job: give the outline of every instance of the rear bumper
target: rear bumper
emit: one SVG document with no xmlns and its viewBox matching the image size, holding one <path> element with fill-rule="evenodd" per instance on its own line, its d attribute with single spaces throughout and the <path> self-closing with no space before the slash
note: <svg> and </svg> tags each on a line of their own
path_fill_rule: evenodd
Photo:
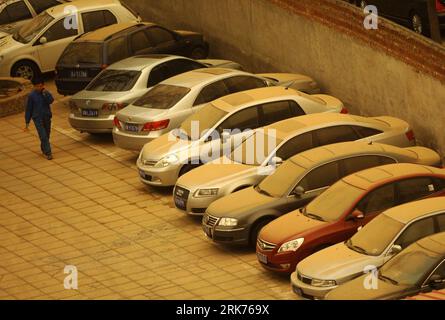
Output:
<svg viewBox="0 0 445 320">
<path fill-rule="evenodd" d="M 111 115 L 106 118 L 97 118 L 77 117 L 73 114 L 69 114 L 69 122 L 72 127 L 77 130 L 81 132 L 102 133 L 111 133 L 113 128 L 113 123 L 114 115 Z"/>
</svg>

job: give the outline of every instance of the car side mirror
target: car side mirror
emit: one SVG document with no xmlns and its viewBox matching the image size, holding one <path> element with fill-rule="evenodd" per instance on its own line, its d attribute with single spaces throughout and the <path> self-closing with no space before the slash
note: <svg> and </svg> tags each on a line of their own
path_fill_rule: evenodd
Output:
<svg viewBox="0 0 445 320">
<path fill-rule="evenodd" d="M 293 192 L 292 194 L 298 197 L 302 197 L 305 193 L 306 192 L 304 188 L 301 186 L 297 186 Z"/>
<path fill-rule="evenodd" d="M 353 220 L 357 221 L 358 220 L 364 219 L 364 213 L 358 209 L 357 209 L 353 211 L 351 215 Z"/>
<path fill-rule="evenodd" d="M 282 164 L 283 163 L 283 159 L 279 157 L 275 156 L 276 157 L 272 157 L 269 163 L 270 165 L 274 166 L 278 166 Z"/>
<path fill-rule="evenodd" d="M 39 41 L 40 45 L 41 43 L 42 45 L 47 43 L 48 42 L 46 37 L 42 36 Z"/>
<path fill-rule="evenodd" d="M 391 248 L 388 253 L 388 255 L 395 255 L 401 252 L 402 251 L 402 247 L 399 245 L 394 244 Z"/>
</svg>

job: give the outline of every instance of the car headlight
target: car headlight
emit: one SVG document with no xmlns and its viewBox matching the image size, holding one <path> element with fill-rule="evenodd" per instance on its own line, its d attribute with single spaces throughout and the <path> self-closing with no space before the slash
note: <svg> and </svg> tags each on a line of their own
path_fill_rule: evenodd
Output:
<svg viewBox="0 0 445 320">
<path fill-rule="evenodd" d="M 218 223 L 219 226 L 232 227 L 237 226 L 238 222 L 238 220 L 233 218 L 221 218 L 219 222 Z"/>
<path fill-rule="evenodd" d="M 319 287 L 329 287 L 336 286 L 337 284 L 335 280 L 326 280 L 312 279 L 311 284 L 312 286 Z"/>
<path fill-rule="evenodd" d="M 197 197 L 207 197 L 216 196 L 218 193 L 219 189 L 217 188 L 211 188 L 207 189 L 199 189 L 195 192 L 194 196 Z"/>
<path fill-rule="evenodd" d="M 177 163 L 179 160 L 177 156 L 175 155 L 168 155 L 156 163 L 154 167 L 159 168 L 163 168 L 175 163 Z"/>
<path fill-rule="evenodd" d="M 297 238 L 299 239 L 292 240 L 281 245 L 278 251 L 278 253 L 291 251 L 295 252 L 303 243 L 304 242 L 304 238 Z"/>
</svg>

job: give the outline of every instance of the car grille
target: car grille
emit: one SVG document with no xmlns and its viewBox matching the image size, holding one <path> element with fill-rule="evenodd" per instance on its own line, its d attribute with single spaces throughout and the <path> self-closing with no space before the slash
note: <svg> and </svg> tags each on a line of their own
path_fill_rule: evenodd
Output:
<svg viewBox="0 0 445 320">
<path fill-rule="evenodd" d="M 144 166 L 148 166 L 151 167 L 155 166 L 158 161 L 156 160 L 143 160 L 141 161 Z"/>
<path fill-rule="evenodd" d="M 308 277 L 306 277 L 302 275 L 298 272 L 297 273 L 297 278 L 302 282 L 306 284 L 310 284 L 309 285 L 312 283 L 312 279 Z"/>
<path fill-rule="evenodd" d="M 272 243 L 264 241 L 265 240 L 259 239 L 258 239 L 257 243 L 259 248 L 260 248 L 264 251 L 271 251 L 275 249 L 276 245 Z"/>
<path fill-rule="evenodd" d="M 216 217 L 206 214 L 203 217 L 203 223 L 211 227 L 214 227 L 217 223 L 219 219 Z"/>
</svg>

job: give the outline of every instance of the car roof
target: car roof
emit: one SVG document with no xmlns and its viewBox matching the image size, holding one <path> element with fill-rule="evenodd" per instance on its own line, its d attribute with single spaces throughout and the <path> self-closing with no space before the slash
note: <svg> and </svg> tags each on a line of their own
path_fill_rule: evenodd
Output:
<svg viewBox="0 0 445 320">
<path fill-rule="evenodd" d="M 111 7 L 109 6 L 121 5 L 120 0 L 97 0 L 93 1 L 89 0 L 78 0 L 67 3 L 65 3 L 52 7 L 45 11 L 55 18 L 57 18 L 69 15 L 72 12 L 67 12 L 65 9 L 67 5 L 74 6 L 79 10 L 97 9 Z"/>
<path fill-rule="evenodd" d="M 152 54 L 150 55 L 142 55 L 130 57 L 119 61 L 109 66 L 108 69 L 128 70 L 132 70 L 139 71 L 149 68 L 164 62 L 176 59 L 182 59 L 191 60 L 188 58 L 174 55 L 158 54 Z"/>
<path fill-rule="evenodd" d="M 257 103 L 265 103 L 269 100 L 277 101 L 273 98 L 282 98 L 286 96 L 301 96 L 302 94 L 295 90 L 276 86 L 278 87 L 266 87 L 253 89 L 232 94 L 225 96 L 213 101 L 212 104 L 222 110 L 229 113 L 234 111 L 239 110 Z"/>
<path fill-rule="evenodd" d="M 445 256 L 445 232 L 440 232 L 442 233 L 437 233 L 427 237 L 421 239 L 417 241 L 417 244 L 424 249 L 442 256 Z"/>
<path fill-rule="evenodd" d="M 126 34 L 131 31 L 139 29 L 141 27 L 148 25 L 147 23 L 129 22 L 119 23 L 110 25 L 87 33 L 82 35 L 75 40 L 75 42 L 82 42 L 86 41 L 95 42 L 102 42 L 121 35 Z"/>
<path fill-rule="evenodd" d="M 386 210 L 383 214 L 400 222 L 403 224 L 407 224 L 416 219 L 421 218 L 437 212 L 441 212 L 445 213 L 445 197 L 441 195 L 440 197 L 430 198 L 404 204 Z"/>
<path fill-rule="evenodd" d="M 235 75 L 252 75 L 242 71 L 232 69 L 220 68 L 204 68 L 190 71 L 180 74 L 168 79 L 161 82 L 161 84 L 170 85 L 180 86 L 190 88 L 192 88 L 203 83 L 209 82 L 214 80 L 226 78 L 225 76 L 232 74 Z"/>
</svg>

